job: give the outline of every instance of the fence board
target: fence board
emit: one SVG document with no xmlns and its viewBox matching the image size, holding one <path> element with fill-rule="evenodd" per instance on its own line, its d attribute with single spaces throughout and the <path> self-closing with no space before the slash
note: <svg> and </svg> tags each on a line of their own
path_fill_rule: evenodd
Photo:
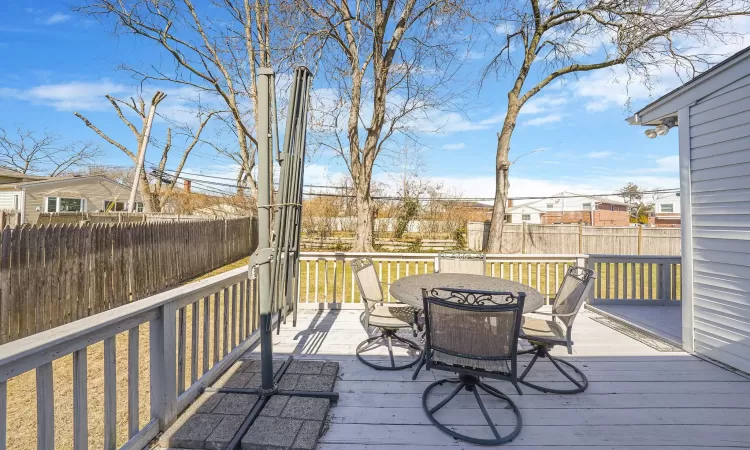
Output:
<svg viewBox="0 0 750 450">
<path fill-rule="evenodd" d="M 249 255 L 254 241 L 249 230 L 258 225 L 251 217 L 242 219 L 146 223 L 116 223 L 72 224 L 6 227 L 0 239 L 0 343 L 4 343 L 71 322 L 151 295 Z"/>
<path fill-rule="evenodd" d="M 548 225 L 532 224 L 505 224 L 503 229 L 501 253 L 547 254 L 570 254 L 575 253 L 598 254 L 636 255 L 644 253 L 651 255 L 677 256 L 681 254 L 680 228 L 622 227 L 597 227 L 574 224 Z M 474 250 L 481 250 L 486 242 L 489 230 L 489 223 L 471 222 L 467 225 L 468 233 L 468 248 Z"/>
</svg>

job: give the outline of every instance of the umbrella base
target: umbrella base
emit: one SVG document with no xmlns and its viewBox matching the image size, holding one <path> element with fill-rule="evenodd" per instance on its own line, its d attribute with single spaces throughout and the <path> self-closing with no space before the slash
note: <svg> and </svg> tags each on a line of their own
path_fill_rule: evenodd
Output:
<svg viewBox="0 0 750 450">
<path fill-rule="evenodd" d="M 236 450 L 240 449 L 242 439 L 262 412 L 264 407 L 272 397 L 277 395 L 290 396 L 320 398 L 327 399 L 334 403 L 338 402 L 339 396 L 338 392 L 291 390 L 284 390 L 278 389 L 278 384 L 293 360 L 292 356 L 289 357 L 274 376 L 274 386 L 272 389 L 252 388 L 207 388 L 204 392 L 211 392 L 231 394 L 239 394 L 256 395 L 258 397 L 254 405 L 243 421 L 240 427 L 226 448 L 226 450 Z"/>
</svg>

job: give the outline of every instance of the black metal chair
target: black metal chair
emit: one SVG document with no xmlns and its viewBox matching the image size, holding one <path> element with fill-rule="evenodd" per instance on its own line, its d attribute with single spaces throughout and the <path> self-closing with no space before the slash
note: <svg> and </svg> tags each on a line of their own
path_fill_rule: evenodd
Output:
<svg viewBox="0 0 750 450">
<path fill-rule="evenodd" d="M 534 353 L 533 357 L 526 368 L 518 379 L 520 383 L 543 392 L 561 394 L 571 394 L 584 392 L 588 385 L 588 380 L 584 373 L 570 362 L 553 357 L 549 352 L 554 346 L 563 345 L 567 347 L 568 354 L 572 354 L 572 329 L 575 318 L 592 286 L 592 282 L 596 277 L 592 270 L 575 266 L 569 268 L 560 288 L 556 295 L 554 304 L 551 313 L 535 312 L 534 314 L 551 316 L 550 320 L 538 319 L 526 316 L 521 330 L 522 337 L 532 345 L 532 349 L 521 353 Z M 571 389 L 556 389 L 529 382 L 525 380 L 538 358 L 546 358 L 576 387 Z M 568 366 L 580 379 L 577 379 L 560 365 Z M 564 332 L 560 323 L 566 327 Z"/>
<path fill-rule="evenodd" d="M 517 294 L 506 292 L 489 292 L 460 289 L 439 288 L 428 291 L 423 289 L 423 296 L 426 325 L 425 360 L 427 368 L 458 373 L 458 378 L 439 380 L 429 385 L 423 393 L 423 408 L 431 422 L 442 431 L 460 440 L 483 445 L 495 445 L 510 442 L 518 435 L 522 426 L 521 413 L 513 401 L 498 389 L 483 382 L 483 378 L 511 381 L 518 393 L 522 393 L 517 383 L 517 348 L 525 294 L 521 292 Z M 472 393 L 492 433 L 492 438 L 479 437 L 462 434 L 441 423 L 434 415 L 446 407 L 463 389 Z M 509 434 L 501 435 L 496 426 L 496 421 L 491 416 L 480 395 L 480 391 L 505 402 L 515 415 L 515 426 Z M 433 389 L 446 383 L 456 385 L 448 396 L 431 406 L 430 398 Z"/>
<path fill-rule="evenodd" d="M 486 258 L 483 253 L 467 251 L 444 251 L 438 254 L 438 269 L 439 273 L 460 273 L 482 275 L 486 275 Z"/>
<path fill-rule="evenodd" d="M 356 349 L 356 355 L 360 361 L 369 366 L 378 370 L 402 370 L 413 366 L 421 360 L 422 350 L 418 344 L 397 334 L 400 329 L 414 329 L 419 310 L 401 303 L 383 304 L 384 298 L 380 281 L 378 277 L 372 260 L 368 258 L 360 258 L 351 261 L 352 272 L 358 284 L 362 301 L 365 308 L 362 318 L 362 322 L 369 335 L 371 327 L 379 329 L 380 333 L 370 337 L 359 344 Z M 365 359 L 362 354 L 382 346 L 387 345 L 390 362 L 390 366 L 385 366 Z M 405 364 L 396 364 L 393 349 L 393 340 L 395 340 L 403 344 L 417 356 Z"/>
</svg>

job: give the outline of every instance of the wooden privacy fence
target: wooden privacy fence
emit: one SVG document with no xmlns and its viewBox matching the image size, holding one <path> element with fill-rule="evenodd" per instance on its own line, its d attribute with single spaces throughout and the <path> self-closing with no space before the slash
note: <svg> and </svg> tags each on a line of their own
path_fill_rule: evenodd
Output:
<svg viewBox="0 0 750 450">
<path fill-rule="evenodd" d="M 0 343 L 5 343 L 105 311 L 151 295 L 249 255 L 256 245 L 250 227 L 258 226 L 251 218 L 240 219 L 176 223 L 68 225 L 5 227 L 0 242 Z"/>
<path fill-rule="evenodd" d="M 148 213 L 106 212 L 57 212 L 53 213 L 40 213 L 36 223 L 39 226 L 43 224 L 50 225 L 59 224 L 75 224 L 83 222 L 89 222 L 93 224 L 102 223 L 112 224 L 117 223 L 172 222 L 203 220 L 210 220 L 213 218 L 207 216 L 161 213 Z"/>
<path fill-rule="evenodd" d="M 524 224 L 505 224 L 503 229 L 502 246 L 502 253 L 537 254 L 553 254 L 576 253 L 622 255 L 652 255 L 679 256 L 681 252 L 681 238 L 680 229 L 670 228 L 626 227 L 596 227 L 577 224 L 545 225 L 522 223 Z M 489 222 L 469 222 L 467 228 L 467 239 L 469 250 L 482 250 L 486 242 L 489 231 Z"/>
</svg>

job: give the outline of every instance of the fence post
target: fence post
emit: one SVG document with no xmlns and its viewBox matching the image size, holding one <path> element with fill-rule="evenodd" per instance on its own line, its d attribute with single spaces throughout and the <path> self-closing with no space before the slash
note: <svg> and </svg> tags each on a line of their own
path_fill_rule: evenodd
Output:
<svg viewBox="0 0 750 450">
<path fill-rule="evenodd" d="M 439 258 L 440 257 L 436 256 L 434 258 L 434 265 L 433 272 L 435 273 L 439 273 Z"/>
<path fill-rule="evenodd" d="M 176 402 L 177 398 L 176 385 L 176 339 L 175 310 L 173 303 L 167 303 L 159 308 L 160 313 L 158 317 L 150 322 L 149 350 L 150 354 L 151 412 L 152 419 L 158 419 L 160 431 L 165 431 L 174 421 L 176 414 Z"/>
</svg>

